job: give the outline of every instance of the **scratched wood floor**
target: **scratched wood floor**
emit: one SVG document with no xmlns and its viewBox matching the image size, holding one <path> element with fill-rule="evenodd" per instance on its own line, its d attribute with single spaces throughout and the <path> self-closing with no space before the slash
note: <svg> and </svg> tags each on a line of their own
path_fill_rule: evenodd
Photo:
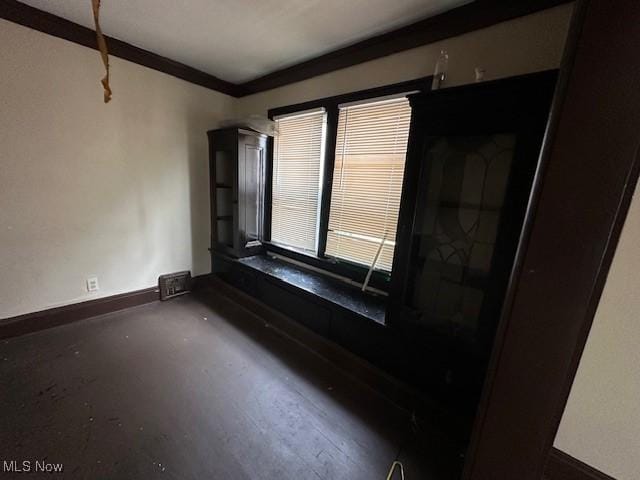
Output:
<svg viewBox="0 0 640 480">
<path fill-rule="evenodd" d="M 347 479 L 384 480 L 391 462 L 398 457 L 406 466 L 406 479 L 459 479 L 458 461 L 444 436 L 414 427 L 410 415 L 293 342 L 264 327 L 257 319 L 225 298 L 212 293 L 184 296 L 168 302 L 147 305 L 0 342 L 0 467 L 3 460 L 43 460 L 64 464 L 64 475 L 42 474 L 48 478 L 141 478 L 262 480 Z M 0 472 L 0 478 L 25 478 L 24 474 Z"/>
</svg>

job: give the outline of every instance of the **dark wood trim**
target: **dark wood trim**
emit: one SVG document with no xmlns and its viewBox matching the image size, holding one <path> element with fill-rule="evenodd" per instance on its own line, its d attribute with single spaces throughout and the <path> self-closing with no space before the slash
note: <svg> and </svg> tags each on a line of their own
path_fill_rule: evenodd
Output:
<svg viewBox="0 0 640 480">
<path fill-rule="evenodd" d="M 152 302 L 159 300 L 159 292 L 157 286 L 144 289 L 58 307 L 5 319 L 0 322 L 0 339 L 18 336 L 66 324 L 92 317 Z"/>
<path fill-rule="evenodd" d="M 191 280 L 190 291 L 196 291 L 208 288 L 211 284 L 214 275 L 211 273 L 207 274 L 198 275 L 192 278 Z"/>
<path fill-rule="evenodd" d="M 430 91 L 433 77 L 428 76 L 412 80 L 309 101 L 297 104 L 274 108 L 268 110 L 268 116 L 271 120 L 276 116 L 294 113 L 317 108 L 325 108 L 327 115 L 324 180 L 321 202 L 319 241 L 318 257 L 313 257 L 267 243 L 265 248 L 271 251 L 348 278 L 358 282 L 363 282 L 368 271 L 367 267 L 343 260 L 326 257 L 325 254 L 329 217 L 338 123 L 339 105 L 341 104 L 408 92 Z M 389 284 L 390 275 L 376 270 L 371 277 L 370 286 L 386 291 Z M 272 169 L 268 180 L 271 182 Z"/>
<path fill-rule="evenodd" d="M 226 81 L 194 68 L 111 37 L 106 37 L 110 55 L 115 56 L 213 90 L 236 97 L 241 97 L 293 83 L 388 55 L 462 34 L 570 2 L 572 0 L 525 0 L 518 2 L 502 2 L 498 0 L 477 0 L 471 3 L 384 34 L 379 35 L 247 82 L 239 84 Z M 0 17 L 12 22 L 97 50 L 95 32 L 91 29 L 15 0 L 0 0 Z"/>
<path fill-rule="evenodd" d="M 551 451 L 544 475 L 545 480 L 615 480 L 613 477 L 609 476 L 598 470 L 553 447 Z"/>
<path fill-rule="evenodd" d="M 276 116 L 289 114 L 322 107 L 328 110 L 344 103 L 348 103 L 373 98 L 413 91 L 423 91 L 430 90 L 433 76 L 426 76 L 415 79 L 348 93 L 339 95 L 312 100 L 296 104 L 273 108 L 268 110 L 268 117 L 272 119 Z"/>
<path fill-rule="evenodd" d="M 288 67 L 241 84 L 245 91 L 244 96 L 279 87 L 368 61 L 466 33 L 563 4 L 567 3 L 571 0 L 526 0 L 514 2 L 506 2 L 499 0 L 476 0 L 476 1 L 384 34 L 379 35 L 292 66 Z"/>
<path fill-rule="evenodd" d="M 325 254 L 327 241 L 331 200 L 335 162 L 335 153 L 337 138 L 339 111 L 337 103 L 327 107 L 327 119 L 326 130 L 325 153 L 323 161 L 323 182 L 321 194 L 321 200 L 319 226 L 318 256 L 325 259 Z"/>
<path fill-rule="evenodd" d="M 244 87 L 223 80 L 194 68 L 114 38 L 106 36 L 106 40 L 109 50 L 109 54 L 207 88 L 236 97 L 241 96 L 246 93 Z M 91 29 L 55 15 L 14 0 L 0 0 L 0 17 L 13 22 L 93 49 L 97 49 L 97 42 L 95 32 Z"/>
<path fill-rule="evenodd" d="M 498 334 L 469 453 L 464 478 L 472 480 L 501 479 L 539 480 L 543 473 L 603 288 L 640 171 L 640 91 L 636 88 L 640 81 L 640 32 L 629 19 L 640 16 L 640 4 L 633 0 L 582 0 L 578 5 L 572 28 L 572 36 L 561 72 L 560 88 L 551 117 L 526 223 Z"/>
<path fill-rule="evenodd" d="M 267 147 L 265 169 L 264 203 L 263 230 L 263 240 L 267 242 L 271 242 L 272 226 L 272 214 L 273 192 L 273 162 L 274 140 L 274 136 L 269 136 L 267 139 Z"/>
</svg>

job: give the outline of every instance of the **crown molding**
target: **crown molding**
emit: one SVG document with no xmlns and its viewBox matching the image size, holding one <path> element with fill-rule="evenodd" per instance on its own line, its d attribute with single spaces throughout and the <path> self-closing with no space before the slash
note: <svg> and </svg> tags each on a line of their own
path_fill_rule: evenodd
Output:
<svg viewBox="0 0 640 480">
<path fill-rule="evenodd" d="M 272 89 L 396 53 L 466 33 L 563 4 L 572 2 L 569 0 L 523 0 L 511 2 L 500 0 L 478 0 L 395 30 L 365 40 L 306 61 L 268 74 L 253 80 L 240 84 L 246 91 L 245 95 Z"/>
<path fill-rule="evenodd" d="M 395 30 L 371 38 L 243 83 L 228 82 L 207 73 L 112 37 L 106 37 L 110 55 L 121 58 L 184 80 L 234 97 L 241 97 L 283 86 L 354 65 L 466 33 L 563 4 L 571 3 L 571 0 L 523 0 L 512 2 L 497 0 L 477 0 L 473 2 Z M 0 0 L 0 18 L 97 50 L 95 32 L 91 29 L 15 0 Z"/>
<path fill-rule="evenodd" d="M 186 65 L 112 37 L 105 36 L 110 55 L 168 74 L 194 84 L 229 95 L 237 97 L 244 93 L 242 86 L 228 82 Z M 0 0 L 0 18 L 70 41 L 77 44 L 97 50 L 97 43 L 95 31 L 74 22 L 14 0 Z"/>
</svg>

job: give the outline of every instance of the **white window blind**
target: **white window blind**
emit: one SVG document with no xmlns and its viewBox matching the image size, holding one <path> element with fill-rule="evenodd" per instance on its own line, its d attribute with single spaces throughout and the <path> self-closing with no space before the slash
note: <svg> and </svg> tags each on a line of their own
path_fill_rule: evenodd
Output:
<svg viewBox="0 0 640 480">
<path fill-rule="evenodd" d="M 272 223 L 271 242 L 313 253 L 317 252 L 318 226 L 325 124 L 326 115 L 323 109 L 276 119 L 278 133 L 275 139 L 273 162 L 272 213 Z"/>
<path fill-rule="evenodd" d="M 327 255 L 370 266 L 380 245 L 384 242 L 380 256 L 376 264 L 376 269 L 390 271 L 392 266 L 410 122 L 411 108 L 406 97 L 341 107 L 339 114 L 335 161 L 326 251 Z"/>
</svg>

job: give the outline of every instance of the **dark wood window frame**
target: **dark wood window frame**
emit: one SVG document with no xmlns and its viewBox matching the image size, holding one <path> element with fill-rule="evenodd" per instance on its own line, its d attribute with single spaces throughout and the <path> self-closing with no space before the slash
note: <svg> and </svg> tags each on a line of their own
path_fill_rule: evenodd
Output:
<svg viewBox="0 0 640 480">
<path fill-rule="evenodd" d="M 267 171 L 264 230 L 265 247 L 269 251 L 359 282 L 363 281 L 367 272 L 367 268 L 359 264 L 345 260 L 325 256 L 329 219 L 338 124 L 339 105 L 354 102 L 398 94 L 405 92 L 426 91 L 431 90 L 432 75 L 412 80 L 398 83 L 310 101 L 292 105 L 270 109 L 267 114 L 269 118 L 324 107 L 327 116 L 325 150 L 325 157 L 323 161 L 323 185 L 321 190 L 318 252 L 316 256 L 306 254 L 271 243 L 273 156 L 273 140 L 270 141 L 268 149 Z M 374 271 L 369 285 L 387 292 L 391 274 L 379 271 Z"/>
</svg>

